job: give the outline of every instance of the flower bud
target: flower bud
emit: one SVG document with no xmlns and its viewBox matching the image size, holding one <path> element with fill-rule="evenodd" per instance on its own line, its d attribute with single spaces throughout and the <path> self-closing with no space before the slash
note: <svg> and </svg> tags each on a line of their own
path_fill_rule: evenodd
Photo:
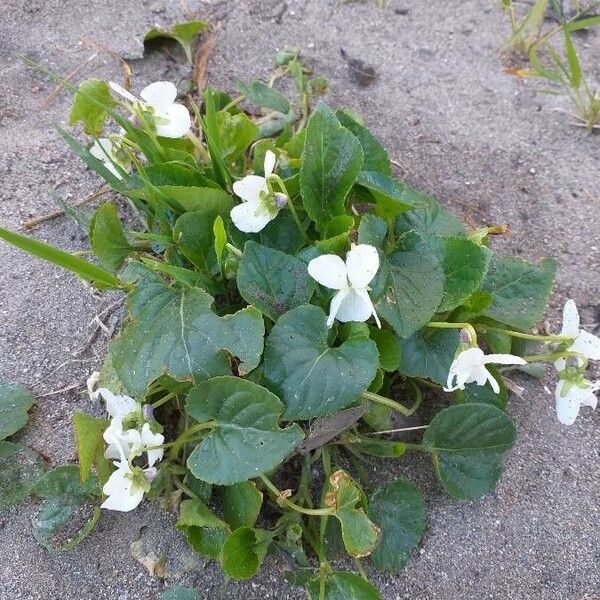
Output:
<svg viewBox="0 0 600 600">
<path fill-rule="evenodd" d="M 153 416 L 154 410 L 152 405 L 150 404 L 145 404 L 142 409 L 142 413 L 143 415 L 144 421 L 149 422 L 153 420 Z"/>
<path fill-rule="evenodd" d="M 156 478 L 157 474 L 157 469 L 153 467 L 148 468 L 144 470 L 144 475 L 145 479 L 149 482 L 151 482 Z"/>
<path fill-rule="evenodd" d="M 459 335 L 460 340 L 462 343 L 466 343 L 470 344 L 471 342 L 471 337 L 470 332 L 466 329 L 464 328 L 460 330 Z"/>
<path fill-rule="evenodd" d="M 288 197 L 284 194 L 280 192 L 276 192 L 274 195 L 274 199 L 276 207 L 279 209 L 283 208 L 287 203 L 288 201 Z"/>
</svg>

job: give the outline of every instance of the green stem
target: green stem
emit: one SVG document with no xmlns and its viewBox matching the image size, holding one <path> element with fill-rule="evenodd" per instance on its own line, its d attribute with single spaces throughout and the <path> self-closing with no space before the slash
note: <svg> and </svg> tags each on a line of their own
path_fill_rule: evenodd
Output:
<svg viewBox="0 0 600 600">
<path fill-rule="evenodd" d="M 194 146 L 197 150 L 200 157 L 203 162 L 208 163 L 210 162 L 210 157 L 206 149 L 203 145 L 199 138 L 193 133 L 189 131 L 186 137 L 192 142 Z"/>
<path fill-rule="evenodd" d="M 444 329 L 465 329 L 468 331 L 470 339 L 470 347 L 477 347 L 477 334 L 474 328 L 470 323 L 464 322 L 453 323 L 451 322 L 432 322 L 427 323 L 426 327 Z"/>
<path fill-rule="evenodd" d="M 494 331 L 507 334 L 509 336 L 521 339 L 536 341 L 542 341 L 569 342 L 573 342 L 574 338 L 562 335 L 539 335 L 531 334 L 510 330 L 505 330 L 500 328 L 483 326 L 479 328 L 481 332 L 485 333 L 488 331 Z"/>
<path fill-rule="evenodd" d="M 283 496 L 282 492 L 264 475 L 260 475 L 260 478 L 263 483 L 275 497 L 277 504 L 285 506 L 303 514 L 316 516 L 331 515 L 335 512 L 333 508 L 327 508 L 313 509 L 305 508 L 296 504 Z"/>
<path fill-rule="evenodd" d="M 582 360 L 586 368 L 589 360 L 582 354 L 578 352 L 568 351 L 563 351 L 559 352 L 549 353 L 544 354 L 532 355 L 522 357 L 528 362 L 552 362 L 558 359 L 563 358 L 576 357 Z"/>
<path fill-rule="evenodd" d="M 288 200 L 287 205 L 291 212 L 295 222 L 298 228 L 301 233 L 303 238 L 306 243 L 310 244 L 311 241 L 303 227 L 293 203 L 290 195 L 283 181 L 279 176 L 275 174 L 271 174 L 267 179 L 267 183 L 271 180 L 276 182 L 281 192 L 287 196 Z"/>
<path fill-rule="evenodd" d="M 361 559 L 354 559 L 354 561 L 361 577 L 363 579 L 368 582 L 368 578 L 365 571 L 361 561 L 359 560 Z"/>
<path fill-rule="evenodd" d="M 152 403 L 152 408 L 157 408 L 161 406 L 173 398 L 177 396 L 176 395 L 175 393 L 171 392 L 162 398 Z"/>
<path fill-rule="evenodd" d="M 240 95 L 232 100 L 222 109 L 221 110 L 225 112 L 229 111 L 229 109 L 233 108 L 246 99 L 246 95 Z"/>
<path fill-rule="evenodd" d="M 398 402 L 388 398 L 372 392 L 365 391 L 361 394 L 361 398 L 371 401 L 390 408 L 400 413 L 405 416 L 411 416 L 418 406 L 417 402 L 420 404 L 420 400 L 415 401 L 416 406 L 409 408 Z"/>
<path fill-rule="evenodd" d="M 202 423 L 198 423 L 195 425 L 182 432 L 176 440 L 173 443 L 168 457 L 172 460 L 176 460 L 178 455 L 185 443 L 191 439 L 198 432 L 202 430 L 214 428 L 216 424 L 215 421 L 209 421 Z"/>
</svg>

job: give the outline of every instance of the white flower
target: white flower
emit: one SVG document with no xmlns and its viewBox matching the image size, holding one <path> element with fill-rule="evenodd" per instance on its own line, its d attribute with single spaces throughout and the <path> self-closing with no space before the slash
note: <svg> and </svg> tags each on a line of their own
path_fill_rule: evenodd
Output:
<svg viewBox="0 0 600 600">
<path fill-rule="evenodd" d="M 555 393 L 556 409 L 558 420 L 565 425 L 570 425 L 574 423 L 579 413 L 581 406 L 589 406 L 594 410 L 597 405 L 597 399 L 594 392 L 600 390 L 600 381 L 592 383 L 582 377 L 576 381 L 572 381 L 568 379 L 560 379 L 557 384 Z"/>
<path fill-rule="evenodd" d="M 563 311 L 563 323 L 561 335 L 574 338 L 574 343 L 565 350 L 571 352 L 578 352 L 588 359 L 593 360 L 600 360 L 600 338 L 592 334 L 580 329 L 580 317 L 575 302 L 570 298 L 565 304 Z M 557 371 L 563 371 L 566 366 L 566 362 L 565 358 L 561 358 L 554 362 Z"/>
<path fill-rule="evenodd" d="M 135 429 L 130 429 L 124 432 L 121 437 L 128 450 L 125 454 L 127 456 L 138 455 L 147 451 L 148 463 L 149 467 L 153 467 L 156 463 L 162 459 L 164 452 L 163 448 L 148 449 L 164 444 L 164 436 L 158 433 L 154 434 L 151 429 L 149 424 L 145 423 L 142 428 L 141 432 Z"/>
<path fill-rule="evenodd" d="M 111 140 L 107 138 L 100 138 L 94 141 L 94 143 L 90 149 L 90 154 L 102 162 L 107 169 L 116 177 L 120 180 L 124 179 L 122 175 L 115 166 L 115 163 L 125 169 L 125 165 L 118 159 L 115 146 Z"/>
<path fill-rule="evenodd" d="M 375 276 L 379 268 L 379 256 L 376 248 L 368 244 L 352 245 L 351 250 L 347 253 L 345 262 L 338 256 L 333 254 L 323 255 L 311 260 L 308 265 L 308 273 L 320 284 L 331 289 L 338 290 L 331 302 L 329 315 L 327 321 L 328 328 L 332 326 L 336 318 L 342 322 L 358 321 L 363 322 L 373 316 L 378 326 L 382 326 L 368 292 L 368 285 Z"/>
<path fill-rule="evenodd" d="M 157 133 L 160 137 L 179 138 L 187 134 L 191 127 L 191 119 L 188 109 L 182 104 L 175 102 L 177 95 L 177 88 L 172 82 L 160 81 L 149 85 L 140 92 L 141 101 L 132 94 L 119 85 L 113 82 L 109 82 L 110 89 L 133 103 L 140 103 L 145 109 L 152 108 Z"/>
<path fill-rule="evenodd" d="M 248 233 L 255 233 L 261 231 L 269 222 L 275 218 L 280 210 L 288 199 L 283 194 L 269 195 L 266 178 L 273 173 L 276 157 L 272 151 L 266 150 L 264 164 L 264 177 L 253 175 L 246 176 L 233 184 L 233 192 L 244 201 L 232 209 L 230 215 L 235 226 L 241 231 Z"/>
<path fill-rule="evenodd" d="M 125 437 L 125 433 L 123 429 L 123 421 L 126 416 L 133 412 L 137 411 L 139 407 L 138 403 L 131 397 L 124 395 L 116 395 L 106 388 L 101 388 L 95 393 L 106 401 L 106 409 L 111 418 L 110 424 L 104 432 L 103 437 L 105 441 L 108 445 L 105 452 L 105 457 L 109 459 L 119 459 L 122 455 L 129 456 L 131 447 L 131 441 L 135 441 Z"/>
<path fill-rule="evenodd" d="M 464 390 L 467 383 L 475 383 L 480 386 L 485 385 L 488 380 L 496 395 L 501 391 L 498 383 L 486 367 L 485 365 L 493 363 L 507 365 L 523 365 L 528 364 L 523 358 L 508 354 L 494 354 L 486 355 L 478 346 L 461 351 L 451 364 L 446 385 L 444 391 L 449 392 L 459 389 Z"/>
<path fill-rule="evenodd" d="M 103 487 L 102 491 L 107 497 L 101 505 L 102 508 L 124 512 L 131 511 L 139 505 L 143 498 L 144 493 L 148 488 L 147 482 L 141 469 L 137 468 L 132 468 L 127 460 L 123 459 L 113 462 L 117 468 L 111 475 Z"/>
</svg>

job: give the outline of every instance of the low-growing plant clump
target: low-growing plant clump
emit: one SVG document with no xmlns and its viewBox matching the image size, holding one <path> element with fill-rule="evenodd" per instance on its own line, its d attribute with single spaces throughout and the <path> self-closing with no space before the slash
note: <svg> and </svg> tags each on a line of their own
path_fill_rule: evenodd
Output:
<svg viewBox="0 0 600 600">
<path fill-rule="evenodd" d="M 69 147 L 127 202 L 132 225 L 124 225 L 113 202 L 102 203 L 89 220 L 89 239 L 95 262 L 0 228 L 0 238 L 69 270 L 99 290 L 112 290 L 127 295 L 128 314 L 101 367 L 88 381 L 89 395 L 103 403 L 108 419 L 77 412 L 73 419 L 80 463 L 48 470 L 37 452 L 11 441 L 0 441 L 0 511 L 16 505 L 32 494 L 43 499 L 33 534 L 47 549 L 71 548 L 89 534 L 105 510 L 132 511 L 147 497 L 178 513 L 176 525 L 197 553 L 218 561 L 228 578 L 247 579 L 258 573 L 267 554 L 283 553 L 294 566 L 287 575 L 291 584 L 305 587 L 312 599 L 379 598 L 379 592 L 366 578 L 363 561 L 386 573 L 402 570 L 422 538 L 427 516 L 422 492 L 406 478 L 371 484 L 363 466 L 378 461 L 399 461 L 409 452 L 426 453 L 442 488 L 455 499 L 479 499 L 497 486 L 505 453 L 515 444 L 516 428 L 506 413 L 505 369 L 529 370 L 538 363 L 550 363 L 557 373 L 556 410 L 561 423 L 572 424 L 582 405 L 595 406 L 597 385 L 584 378 L 588 360 L 600 360 L 600 339 L 580 329 L 575 302 L 568 301 L 561 333 L 541 335 L 530 333 L 545 310 L 557 263 L 547 257 L 537 263 L 493 253 L 489 236 L 505 231 L 503 227 L 467 228 L 431 197 L 394 178 L 389 154 L 356 113 L 314 102 L 326 87 L 322 78 L 312 78 L 295 51 L 278 54 L 277 78 L 241 84 L 236 98 L 208 87 L 200 105 L 179 100 L 173 83 L 159 81 L 137 91 L 97 79 L 85 80 L 75 91 L 70 123 L 82 125 L 90 140 L 83 143 L 59 127 Z M 33 399 L 24 387 L 2 383 L 0 390 L 0 439 L 4 440 L 25 426 Z M 404 419 L 416 413 L 430 387 L 446 400 L 426 426 L 407 426 Z M 275 80 L 290 74 L 299 95 L 294 103 L 273 87 Z M 331 566 L 344 554 L 355 559 L 358 574 Z M 168 598 L 193 598 L 195 592 L 177 585 Z M 407 441 L 417 430 L 420 441 Z"/>
</svg>

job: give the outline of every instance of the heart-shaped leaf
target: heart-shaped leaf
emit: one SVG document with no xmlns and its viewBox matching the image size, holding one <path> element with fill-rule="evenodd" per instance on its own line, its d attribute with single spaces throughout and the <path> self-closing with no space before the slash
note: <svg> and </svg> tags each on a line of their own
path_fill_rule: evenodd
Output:
<svg viewBox="0 0 600 600">
<path fill-rule="evenodd" d="M 359 175 L 356 183 L 362 189 L 366 190 L 375 202 L 375 213 L 379 216 L 389 220 L 394 218 L 400 214 L 411 210 L 414 206 L 409 195 L 405 194 L 404 190 L 404 186 L 389 176 L 379 172 L 363 170 Z"/>
<path fill-rule="evenodd" d="M 517 257 L 493 258 L 486 277 L 481 288 L 492 295 L 492 303 L 486 308 L 482 314 L 515 328 L 522 329 L 527 329 L 533 326 L 542 316 L 553 283 L 557 265 L 556 261 L 552 259 L 544 259 L 538 264 L 532 263 Z"/>
<path fill-rule="evenodd" d="M 35 400 L 31 393 L 24 386 L 17 384 L 12 384 L 0 379 L 0 441 L 22 429 L 27 424 L 28 416 L 28 411 L 34 404 Z"/>
<path fill-rule="evenodd" d="M 324 597 L 320 595 L 321 584 L 319 577 L 311 580 L 308 586 L 308 591 L 310 596 L 310 600 L 344 600 L 382 600 L 378 591 L 372 584 L 361 577 L 352 573 L 334 571 L 326 576 L 324 584 Z"/>
<path fill-rule="evenodd" d="M 223 487 L 223 508 L 224 518 L 233 529 L 243 526 L 253 527 L 259 515 L 263 500 L 263 493 L 258 490 L 254 482 L 248 481 L 244 481 L 230 486 Z"/>
<path fill-rule="evenodd" d="M 335 510 L 335 516 L 340 523 L 343 542 L 348 553 L 352 556 L 357 558 L 369 555 L 374 549 L 378 543 L 380 535 L 380 530 L 367 516 L 364 509 L 364 495 L 351 477 L 344 470 L 338 470 L 330 476 L 329 481 L 330 490 L 325 495 L 325 504 Z"/>
<path fill-rule="evenodd" d="M 300 169 L 300 187 L 304 207 L 310 217 L 320 228 L 325 226 L 328 221 L 335 216 L 344 214 L 345 201 L 361 170 L 364 156 L 360 143 L 352 133 L 340 125 L 339 121 L 327 106 L 322 102 L 312 114 L 307 125 L 302 163 Z"/>
<path fill-rule="evenodd" d="M 226 353 L 240 358 L 239 372 L 247 372 L 256 367 L 262 354 L 264 330 L 264 324 L 260 312 L 250 307 L 220 318 L 211 309 L 213 301 L 212 297 L 198 288 L 175 289 L 167 286 L 150 272 L 146 271 L 141 274 L 137 287 L 129 296 L 131 321 L 125 328 L 120 337 L 113 341 L 111 348 L 114 369 L 130 394 L 139 396 L 144 394 L 149 383 L 165 373 L 179 380 L 191 380 L 196 383 L 217 376 L 231 373 L 231 362 Z"/>
<path fill-rule="evenodd" d="M 418 233 L 424 240 L 436 236 L 444 237 L 461 236 L 465 235 L 465 229 L 461 222 L 455 217 L 436 200 L 425 194 L 404 186 L 403 191 L 411 200 L 418 207 L 399 216 L 396 221 L 396 233 L 401 234 L 411 230 Z"/>
<path fill-rule="evenodd" d="M 196 20 L 176 24 L 169 30 L 154 28 L 148 31 L 144 37 L 144 42 L 150 41 L 159 38 L 168 38 L 177 41 L 181 46 L 185 52 L 188 61 L 191 65 L 193 61 L 192 52 L 192 44 L 195 37 L 200 33 L 210 28 L 209 23 L 202 21 Z"/>
<path fill-rule="evenodd" d="M 69 119 L 69 124 L 72 125 L 82 122 L 85 132 L 90 135 L 98 136 L 102 133 L 107 116 L 107 111 L 118 105 L 114 98 L 113 98 L 108 85 L 105 81 L 98 79 L 88 79 L 79 84 L 79 89 L 75 96 Z"/>
<path fill-rule="evenodd" d="M 407 338 L 426 324 L 435 313 L 443 297 L 444 285 L 444 273 L 437 258 L 431 253 L 418 250 L 403 252 L 397 252 L 387 257 L 386 262 L 389 266 L 389 286 L 387 291 L 378 303 L 378 310 L 381 317 L 387 321 L 401 338 Z"/>
<path fill-rule="evenodd" d="M 243 580 L 253 577 L 258 571 L 266 553 L 271 537 L 268 533 L 245 526 L 237 529 L 229 535 L 223 546 L 220 557 L 220 563 L 225 573 L 230 577 L 237 580 Z"/>
<path fill-rule="evenodd" d="M 72 417 L 78 455 L 81 481 L 85 482 L 91 472 L 93 464 L 100 461 L 100 470 L 106 466 L 103 454 L 104 448 L 103 433 L 109 424 L 108 420 L 97 418 L 82 412 L 76 412 Z"/>
<path fill-rule="evenodd" d="M 336 412 L 350 405 L 366 390 L 376 374 L 378 363 L 377 345 L 371 340 L 354 336 L 336 348 L 329 345 L 325 314 L 320 308 L 306 305 L 296 308 L 283 315 L 274 326 L 266 344 L 264 358 L 264 375 L 285 404 L 284 418 L 289 420 L 308 419 Z"/>
<path fill-rule="evenodd" d="M 24 446 L 0 440 L 0 514 L 9 508 L 19 504 L 28 497 L 33 487 L 44 472 L 44 465 L 41 456 L 36 452 Z"/>
<path fill-rule="evenodd" d="M 480 386 L 475 383 L 470 383 L 466 385 L 464 390 L 457 389 L 454 393 L 455 402 L 460 403 L 471 403 L 490 404 L 504 410 L 506 407 L 508 399 L 508 391 L 501 374 L 493 365 L 486 365 L 486 367 L 494 377 L 500 386 L 500 392 L 496 394 L 488 381 L 484 386 Z"/>
<path fill-rule="evenodd" d="M 403 480 L 398 480 L 384 486 L 379 487 L 370 495 L 368 513 L 369 518 L 381 528 L 381 541 L 372 554 L 371 559 L 375 567 L 381 570 L 397 572 L 405 566 L 412 552 L 420 542 L 425 526 L 425 506 L 422 493 L 415 485 Z"/>
<path fill-rule="evenodd" d="M 282 252 L 262 246 L 249 240 L 244 247 L 244 252 L 239 265 L 237 275 L 237 283 L 239 292 L 246 302 L 255 306 L 266 316 L 275 321 L 284 313 L 309 301 L 315 288 L 314 280 L 309 276 L 306 264 L 298 258 Z"/>
<path fill-rule="evenodd" d="M 212 378 L 193 388 L 187 397 L 186 412 L 199 422 L 214 420 L 214 428 L 196 448 L 188 458 L 187 465 L 194 476 L 205 481 L 221 485 L 230 485 L 256 477 L 277 466 L 287 458 L 304 436 L 301 428 L 295 424 L 283 429 L 278 427 L 278 420 L 284 407 L 277 397 L 266 389 L 250 381 L 230 376 Z"/>
<path fill-rule="evenodd" d="M 450 366 L 455 356 L 459 343 L 459 332 L 455 329 L 437 329 L 429 328 L 417 332 L 405 340 L 400 340 L 402 353 L 399 371 L 404 374 L 409 376 L 427 378 L 442 385 L 446 385 Z"/>
<path fill-rule="evenodd" d="M 472 499 L 481 497 L 494 488 L 500 477 L 502 468 L 502 455 L 515 443 L 516 433 L 514 424 L 502 410 L 487 404 L 462 404 L 449 407 L 439 412 L 430 423 L 423 437 L 422 445 L 431 452 L 436 473 L 446 491 L 451 495 L 460 499 Z"/>
</svg>

